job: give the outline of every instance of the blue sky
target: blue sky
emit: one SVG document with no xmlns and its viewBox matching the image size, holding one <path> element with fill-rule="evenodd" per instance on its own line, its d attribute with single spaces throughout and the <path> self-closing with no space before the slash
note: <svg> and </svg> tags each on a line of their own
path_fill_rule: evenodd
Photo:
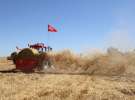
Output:
<svg viewBox="0 0 135 100">
<path fill-rule="evenodd" d="M 112 46 L 123 49 L 127 49 L 135 47 L 135 19 L 135 0 L 0 0 L 0 46 L 1 44 L 0 51 L 0 56 L 4 56 L 9 54 L 14 51 L 16 46 L 22 47 L 26 47 L 28 43 L 32 43 L 41 42 L 48 43 L 48 39 L 47 24 L 51 24 L 58 29 L 58 33 L 50 33 L 49 43 L 53 48 L 55 50 L 61 50 L 65 48 L 68 48 L 78 52 L 88 49 L 95 48 L 104 49 L 108 47 Z"/>
</svg>

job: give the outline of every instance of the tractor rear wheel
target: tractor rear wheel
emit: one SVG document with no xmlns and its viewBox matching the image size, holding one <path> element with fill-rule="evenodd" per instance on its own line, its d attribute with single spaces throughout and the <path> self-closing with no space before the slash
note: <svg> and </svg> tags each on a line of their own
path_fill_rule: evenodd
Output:
<svg viewBox="0 0 135 100">
<path fill-rule="evenodd" d="M 51 67 L 51 61 L 49 60 L 43 60 L 40 66 L 40 70 L 43 70 Z"/>
</svg>

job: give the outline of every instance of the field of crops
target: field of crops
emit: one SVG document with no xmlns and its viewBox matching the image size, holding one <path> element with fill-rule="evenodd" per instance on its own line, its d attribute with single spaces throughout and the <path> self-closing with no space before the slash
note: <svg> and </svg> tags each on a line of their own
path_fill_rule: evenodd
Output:
<svg viewBox="0 0 135 100">
<path fill-rule="evenodd" d="M 87 55 L 76 55 L 69 51 L 65 51 L 57 53 L 51 54 L 55 67 L 52 72 L 56 73 L 55 74 L 43 73 L 25 73 L 19 72 L 15 73 L 9 72 L 5 72 L 5 70 L 9 70 L 15 67 L 12 63 L 13 62 L 8 61 L 4 58 L 0 58 L 0 100 L 135 100 L 135 53 L 133 52 L 121 53 L 114 50 L 109 50 L 108 53 L 97 53 L 93 55 L 85 54 Z"/>
</svg>

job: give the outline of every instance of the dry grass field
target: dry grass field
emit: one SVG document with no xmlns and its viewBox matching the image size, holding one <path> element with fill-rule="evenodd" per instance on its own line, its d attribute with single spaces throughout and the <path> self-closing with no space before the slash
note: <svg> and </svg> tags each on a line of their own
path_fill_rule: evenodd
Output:
<svg viewBox="0 0 135 100">
<path fill-rule="evenodd" d="M 56 68 L 52 71 L 56 74 L 42 73 L 30 73 L 28 74 L 20 72 L 15 73 L 9 72 L 4 72 L 4 70 L 8 70 L 14 68 L 14 65 L 12 65 L 12 62 L 8 61 L 4 58 L 0 58 L 0 71 L 1 69 L 0 76 L 0 100 L 135 100 L 135 53 L 133 52 L 121 53 L 114 50 L 109 50 L 108 53 L 104 54 L 96 54 L 92 56 L 86 55 L 81 56 L 79 55 L 72 54 L 71 52 L 67 51 L 51 54 L 55 67 Z"/>
</svg>

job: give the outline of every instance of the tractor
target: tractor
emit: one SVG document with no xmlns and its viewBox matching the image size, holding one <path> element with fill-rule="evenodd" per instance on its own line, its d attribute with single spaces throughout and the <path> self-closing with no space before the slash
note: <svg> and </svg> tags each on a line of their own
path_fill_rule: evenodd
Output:
<svg viewBox="0 0 135 100">
<path fill-rule="evenodd" d="M 52 64 L 51 59 L 48 54 L 51 50 L 52 52 L 52 48 L 49 46 L 45 46 L 44 43 L 38 43 L 34 44 L 31 44 L 33 45 L 28 44 L 28 48 L 18 49 L 20 48 L 16 47 L 19 52 L 18 53 L 16 52 L 11 53 L 10 57 L 7 57 L 8 60 L 12 60 L 16 67 L 16 70 L 19 70 L 25 72 L 32 72 L 36 70 L 43 70 L 47 68 L 52 66 Z"/>
</svg>

